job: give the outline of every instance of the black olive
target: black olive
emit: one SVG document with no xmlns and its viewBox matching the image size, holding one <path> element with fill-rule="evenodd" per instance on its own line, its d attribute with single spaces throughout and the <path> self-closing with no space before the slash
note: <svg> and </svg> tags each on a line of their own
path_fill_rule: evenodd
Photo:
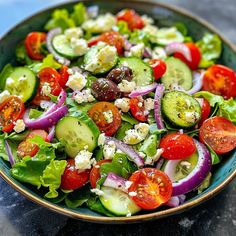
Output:
<svg viewBox="0 0 236 236">
<path fill-rule="evenodd" d="M 119 83 L 123 80 L 126 80 L 131 81 L 132 79 L 132 75 L 133 75 L 132 71 L 129 67 L 123 66 L 121 67 L 112 69 L 109 73 L 106 78 L 113 81 L 114 82 L 118 84 Z"/>
</svg>

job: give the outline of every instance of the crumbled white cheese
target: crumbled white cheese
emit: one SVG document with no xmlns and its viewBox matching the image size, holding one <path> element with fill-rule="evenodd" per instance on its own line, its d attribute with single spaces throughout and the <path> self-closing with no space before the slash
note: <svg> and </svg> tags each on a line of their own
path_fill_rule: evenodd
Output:
<svg viewBox="0 0 236 236">
<path fill-rule="evenodd" d="M 41 94 L 45 96 L 51 95 L 50 94 L 52 89 L 51 88 L 49 83 L 45 82 L 42 87 Z"/>
<path fill-rule="evenodd" d="M 132 197 L 135 196 L 137 196 L 137 192 L 131 191 L 131 193 L 130 191 L 128 195 Z"/>
<path fill-rule="evenodd" d="M 79 91 L 82 90 L 85 86 L 87 82 L 87 81 L 84 75 L 80 73 L 76 72 L 72 74 L 69 77 L 68 82 L 67 80 L 66 86 L 70 87 L 71 89 L 75 91 Z"/>
<path fill-rule="evenodd" d="M 154 23 L 154 19 L 145 14 L 141 16 L 142 19 L 145 25 L 150 25 Z"/>
<path fill-rule="evenodd" d="M 163 59 L 167 58 L 167 55 L 164 49 L 165 48 L 159 47 L 155 47 L 152 52 L 152 59 Z"/>
<path fill-rule="evenodd" d="M 131 217 L 132 213 L 131 215 L 131 212 L 128 212 L 126 215 L 126 217 Z"/>
<path fill-rule="evenodd" d="M 145 164 L 148 165 L 153 165 L 154 163 L 155 162 L 159 159 L 164 151 L 164 150 L 163 148 L 159 148 L 158 150 L 157 148 L 156 154 L 153 156 L 152 157 L 148 156 L 146 157 Z"/>
<path fill-rule="evenodd" d="M 108 142 L 108 144 L 105 144 L 103 148 L 103 151 L 104 159 L 112 159 L 116 151 L 116 146 L 114 142 L 115 141 L 112 141 Z"/>
<path fill-rule="evenodd" d="M 73 27 L 75 28 L 70 28 L 65 30 L 64 33 L 65 35 L 69 40 L 73 38 L 81 38 L 79 37 L 83 36 L 83 32 L 81 28 L 79 27 Z"/>
<path fill-rule="evenodd" d="M 10 77 L 9 76 L 6 80 L 6 85 L 10 87 L 15 84 L 15 81 Z"/>
<path fill-rule="evenodd" d="M 125 189 L 128 190 L 132 184 L 134 182 L 130 181 L 126 181 L 125 184 Z"/>
<path fill-rule="evenodd" d="M 80 91 L 75 93 L 77 94 L 74 96 L 74 100 L 79 104 L 87 102 L 93 102 L 95 99 L 91 93 L 91 89 L 87 88 L 89 89 L 85 89 L 80 92 Z"/>
<path fill-rule="evenodd" d="M 90 190 L 91 192 L 96 194 L 98 196 L 103 196 L 104 194 L 105 193 L 101 190 L 97 188 L 92 189 Z"/>
<path fill-rule="evenodd" d="M 85 54 L 88 50 L 88 45 L 86 40 L 85 39 L 81 39 L 71 38 L 70 43 L 70 44 L 72 48 L 76 54 L 76 55 L 81 56 Z"/>
<path fill-rule="evenodd" d="M 109 31 L 116 25 L 116 17 L 109 13 L 106 14 L 98 16 L 99 17 L 95 19 L 91 19 L 86 21 L 82 24 L 82 27 L 83 29 L 92 33 L 100 33 L 104 32 Z"/>
<path fill-rule="evenodd" d="M 14 129 L 14 130 L 16 133 L 20 133 L 24 131 L 25 129 L 25 124 L 23 120 L 22 119 L 18 119 L 14 124 L 15 124 Z"/>
<path fill-rule="evenodd" d="M 148 98 L 144 100 L 144 108 L 149 111 L 154 109 L 154 99 L 150 98 Z"/>
<path fill-rule="evenodd" d="M 4 91 L 0 93 L 0 103 L 2 103 L 11 96 L 9 91 L 8 90 L 4 90 Z"/>
<path fill-rule="evenodd" d="M 136 129 L 138 133 L 144 140 L 149 132 L 149 130 L 150 126 L 148 124 L 144 123 L 140 123 L 136 125 L 135 126 L 135 131 Z"/>
<path fill-rule="evenodd" d="M 103 133 L 101 133 L 98 138 L 98 144 L 99 146 L 103 146 L 105 142 L 106 138 L 105 134 Z"/>
<path fill-rule="evenodd" d="M 150 39 L 150 41 L 152 37 L 153 37 L 157 38 L 156 37 L 158 31 L 158 28 L 156 26 L 152 25 L 147 25 L 141 30 L 150 37 L 151 37 Z"/>
<path fill-rule="evenodd" d="M 107 123 L 109 124 L 113 122 L 113 114 L 111 110 L 106 110 L 108 111 L 103 112 L 103 115 Z"/>
<path fill-rule="evenodd" d="M 199 114 L 194 111 L 190 112 L 185 112 L 185 120 L 190 123 L 194 123 L 195 121 L 199 119 Z"/>
<path fill-rule="evenodd" d="M 95 165 L 95 160 L 96 159 L 92 158 L 93 153 L 88 151 L 89 150 L 83 149 L 85 150 L 82 150 L 76 155 L 75 160 L 75 168 L 79 170 L 79 172 L 82 172 L 87 169 L 91 169 L 91 167 L 94 163 Z"/>
<path fill-rule="evenodd" d="M 126 80 L 122 80 L 121 83 L 118 84 L 118 88 L 119 88 L 121 92 L 128 93 L 132 92 L 134 89 L 135 91 L 136 85 L 135 81 L 130 81 L 130 82 Z"/>
<path fill-rule="evenodd" d="M 121 99 L 116 99 L 115 103 L 113 104 L 117 107 L 120 108 L 122 112 L 128 112 L 130 108 L 129 102 L 130 104 L 130 99 L 128 98 L 119 98 Z"/>
<path fill-rule="evenodd" d="M 142 57 L 144 50 L 145 46 L 144 43 L 140 43 L 136 45 L 131 47 L 130 49 L 129 56 Z"/>
</svg>

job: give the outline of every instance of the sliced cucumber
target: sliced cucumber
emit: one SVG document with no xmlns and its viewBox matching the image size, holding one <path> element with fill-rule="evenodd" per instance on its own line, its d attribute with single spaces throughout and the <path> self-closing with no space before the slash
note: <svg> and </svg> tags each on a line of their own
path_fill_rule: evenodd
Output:
<svg viewBox="0 0 236 236">
<path fill-rule="evenodd" d="M 161 81 L 164 85 L 166 89 L 170 88 L 170 86 L 174 84 L 179 85 L 185 89 L 186 90 L 188 90 L 192 88 L 192 75 L 191 71 L 187 65 L 185 63 L 178 59 L 173 57 L 171 57 L 166 60 L 166 64 L 167 68 L 166 72 L 162 78 L 161 77 Z"/>
<path fill-rule="evenodd" d="M 95 124 L 86 114 L 81 113 L 76 117 L 70 116 L 62 118 L 57 124 L 56 126 L 55 133 L 57 139 L 60 140 L 65 143 L 65 150 L 68 155 L 73 158 L 77 155 L 79 151 L 83 150 L 85 146 L 87 146 L 89 151 L 93 151 L 96 147 L 97 145 L 97 141 L 99 134 L 99 130 Z"/>
<path fill-rule="evenodd" d="M 71 46 L 70 43 L 69 39 L 63 34 L 60 34 L 55 36 L 52 41 L 52 44 L 55 50 L 61 55 L 65 57 L 73 59 L 79 56 L 79 54 L 76 54 L 76 53 Z"/>
<path fill-rule="evenodd" d="M 101 189 L 102 190 L 104 194 L 103 195 L 99 197 L 102 204 L 105 208 L 116 215 L 123 216 L 133 215 L 134 214 L 141 210 L 128 195 L 120 190 L 117 190 L 113 188 L 103 186 Z"/>
<path fill-rule="evenodd" d="M 184 36 L 178 31 L 176 27 L 173 27 L 169 28 L 162 28 L 158 30 L 155 39 L 156 40 L 152 42 L 164 46 L 174 42 L 178 42 L 180 43 L 184 42 Z"/>
<path fill-rule="evenodd" d="M 196 100 L 191 96 L 183 92 L 178 91 L 174 91 L 166 94 L 162 100 L 162 109 L 163 113 L 168 120 L 176 126 L 185 128 L 194 126 L 199 120 L 201 116 L 201 109 L 200 105 L 197 100 Z"/>
<path fill-rule="evenodd" d="M 8 77 L 5 81 L 4 90 L 8 90 L 11 94 L 19 96 L 23 101 L 23 102 L 27 102 L 31 100 L 35 95 L 36 94 L 39 81 L 35 75 L 29 68 L 25 67 L 14 67 L 12 71 L 8 76 Z"/>
<path fill-rule="evenodd" d="M 123 65 L 128 67 L 132 70 L 133 74 L 133 80 L 136 82 L 137 86 L 145 86 L 150 84 L 153 83 L 153 71 L 151 67 L 141 59 L 136 57 L 122 57 L 124 58 L 120 58 L 119 66 Z"/>
</svg>

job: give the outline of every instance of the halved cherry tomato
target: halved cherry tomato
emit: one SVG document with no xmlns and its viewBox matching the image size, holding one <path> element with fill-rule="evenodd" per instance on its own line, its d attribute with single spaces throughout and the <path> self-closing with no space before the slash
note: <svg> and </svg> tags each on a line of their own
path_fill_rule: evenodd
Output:
<svg viewBox="0 0 236 236">
<path fill-rule="evenodd" d="M 2 131 L 5 132 L 10 132 L 13 130 L 14 126 L 14 122 L 15 122 L 23 116 L 25 109 L 23 101 L 18 97 L 16 96 L 10 96 L 9 98 L 4 101 L 0 104 L 0 127 L 2 127 Z"/>
<path fill-rule="evenodd" d="M 210 104 L 211 103 L 207 102 L 209 101 L 203 98 L 203 102 L 201 106 L 201 118 L 198 124 L 199 128 L 203 123 L 204 121 L 209 117 L 211 109 Z"/>
<path fill-rule="evenodd" d="M 65 170 L 61 178 L 61 184 L 60 188 L 66 190 L 74 190 L 79 188 L 83 186 L 88 182 L 89 176 L 89 170 L 85 170 L 85 171 L 79 173 L 77 169 L 75 167 L 75 160 L 73 159 L 67 159 L 67 165 Z"/>
<path fill-rule="evenodd" d="M 68 73 L 68 69 L 70 69 L 66 66 L 64 65 L 60 68 L 59 72 L 60 76 L 61 76 L 59 82 L 60 86 L 63 88 L 67 87 L 66 86 L 66 84 L 69 78 L 70 74 Z"/>
<path fill-rule="evenodd" d="M 96 188 L 96 184 L 97 182 L 100 178 L 101 177 L 100 172 L 100 168 L 101 164 L 106 163 L 108 163 L 112 161 L 113 160 L 102 160 L 98 162 L 97 163 L 92 169 L 90 173 L 90 178 L 89 176 L 91 186 L 92 188 Z"/>
<path fill-rule="evenodd" d="M 61 80 L 61 76 L 60 75 L 55 69 L 49 67 L 45 67 L 47 68 L 42 69 L 39 73 L 40 82 L 37 93 L 32 102 L 32 103 L 36 105 L 40 105 L 40 102 L 43 100 L 50 100 L 50 98 L 42 93 L 42 88 L 45 83 L 48 83 L 51 89 L 51 94 L 57 96 L 58 96 L 61 90 L 61 85 L 60 87 L 59 81 Z"/>
<path fill-rule="evenodd" d="M 45 57 L 44 56 L 41 51 L 41 44 L 46 41 L 46 33 L 38 32 L 32 32 L 28 34 L 25 40 L 25 46 L 27 53 L 31 59 L 36 60 L 41 60 Z"/>
<path fill-rule="evenodd" d="M 201 142 L 203 142 L 207 144 L 218 154 L 223 154 L 228 152 L 236 148 L 236 127 L 232 122 L 225 118 L 221 117 L 215 116 L 204 121 L 204 122 L 200 128 L 200 132 L 199 133 Z"/>
<path fill-rule="evenodd" d="M 164 150 L 163 154 L 162 152 L 162 157 L 172 160 L 184 159 L 189 157 L 196 151 L 196 147 L 194 142 L 192 138 L 189 136 L 185 134 L 175 133 L 171 133 L 173 134 L 168 134 L 163 137 L 160 142 L 160 148 L 163 148 Z"/>
<path fill-rule="evenodd" d="M 123 10 L 117 14 L 117 20 L 119 21 L 123 21 L 127 22 L 128 26 L 130 30 L 138 29 L 142 29 L 145 25 L 144 22 L 140 16 L 134 10 L 130 9 L 127 9 Z"/>
<path fill-rule="evenodd" d="M 223 96 L 225 99 L 229 99 L 231 97 L 236 97 L 236 76 L 235 72 L 231 69 L 225 66 L 221 65 L 214 65 L 210 67 L 209 67 L 205 73 L 204 75 L 203 82 L 203 86 L 202 90 L 205 90 L 215 94 Z"/>
<path fill-rule="evenodd" d="M 132 182 L 131 186 L 129 187 L 128 192 L 134 192 L 138 194 L 134 196 L 132 195 L 131 197 L 136 204 L 143 209 L 154 209 L 162 205 L 168 201 L 171 197 L 172 193 L 172 183 L 168 176 L 163 172 L 155 168 L 145 168 L 137 171 L 132 174 L 129 180 L 130 181 Z"/>
<path fill-rule="evenodd" d="M 38 129 L 39 130 L 32 130 L 28 135 L 25 140 L 20 143 L 17 149 L 17 155 L 22 158 L 26 156 L 30 156 L 31 157 L 35 156 L 39 149 L 38 145 L 35 144 L 27 140 L 32 138 L 38 136 L 42 137 L 46 142 L 47 140 L 48 133 L 46 131 Z"/>
<path fill-rule="evenodd" d="M 192 60 L 191 62 L 186 59 L 183 54 L 179 53 L 175 53 L 174 56 L 174 57 L 178 58 L 187 64 L 190 68 L 190 69 L 195 70 L 197 69 L 201 59 L 201 53 L 199 49 L 195 44 L 190 42 L 191 43 L 186 43 L 185 45 L 189 48 L 191 55 Z"/>
<path fill-rule="evenodd" d="M 159 79 L 165 74 L 166 70 L 166 63 L 163 61 L 159 59 L 153 59 L 149 61 L 149 63 L 153 70 L 155 80 L 158 80 Z"/>
<path fill-rule="evenodd" d="M 138 99 L 139 98 L 131 98 L 130 101 L 130 111 L 133 116 L 138 120 L 143 122 L 147 121 L 148 117 L 148 113 L 147 115 L 145 109 L 143 102 Z"/>
<path fill-rule="evenodd" d="M 98 127 L 100 131 L 105 133 L 105 135 L 110 136 L 111 136 L 116 133 L 121 124 L 121 116 L 117 107 L 112 104 L 113 103 L 105 102 L 99 102 L 95 104 L 88 110 L 88 114 L 92 119 Z M 105 115 L 111 112 L 112 113 L 112 117 L 110 117 L 111 121 L 107 120 Z"/>
<path fill-rule="evenodd" d="M 91 40 L 88 44 L 89 47 L 96 45 L 97 43 L 101 41 L 107 43 L 108 45 L 116 47 L 118 54 L 122 54 L 123 52 L 124 42 L 124 38 L 118 33 L 120 32 L 113 31 L 109 31 L 111 32 L 106 32 Z"/>
</svg>

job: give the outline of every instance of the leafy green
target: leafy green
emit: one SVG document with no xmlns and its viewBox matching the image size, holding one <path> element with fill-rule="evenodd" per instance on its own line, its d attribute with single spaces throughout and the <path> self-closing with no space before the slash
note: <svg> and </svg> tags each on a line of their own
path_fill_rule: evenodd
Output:
<svg viewBox="0 0 236 236">
<path fill-rule="evenodd" d="M 3 159 L 4 160 L 9 161 L 7 152 L 6 151 L 4 140 L 1 136 L 0 141 L 0 155 Z"/>
<path fill-rule="evenodd" d="M 31 108 L 29 114 L 29 118 L 31 119 L 35 119 L 39 117 L 43 114 L 43 112 L 36 109 Z"/>
<path fill-rule="evenodd" d="M 56 190 L 60 187 L 61 181 L 61 175 L 63 174 L 66 167 L 67 162 L 64 160 L 51 160 L 50 164 L 44 169 L 43 174 L 40 178 L 43 187 L 49 187 L 49 191 L 45 196 L 45 197 L 50 198 L 54 198 L 58 197 L 58 193 Z"/>
<path fill-rule="evenodd" d="M 29 130 L 25 130 L 24 132 L 19 133 L 13 132 L 9 134 L 8 133 L 4 133 L 4 139 L 7 139 L 8 141 L 19 142 L 23 141 L 28 135 L 29 134 Z"/>
<path fill-rule="evenodd" d="M 224 100 L 222 96 L 216 95 L 211 93 L 207 91 L 201 91 L 196 93 L 195 92 L 194 97 L 202 97 L 206 99 L 210 104 L 210 106 L 214 107 L 217 103 L 222 104 L 220 103 L 224 102 Z"/>
<path fill-rule="evenodd" d="M 157 135 L 153 134 L 151 135 L 144 141 L 142 147 L 141 145 L 140 151 L 144 153 L 149 157 L 153 157 L 156 153 L 157 149 L 157 147 L 159 144 L 159 137 Z"/>
<path fill-rule="evenodd" d="M 24 42 L 22 42 L 24 41 L 20 42 L 17 46 L 15 51 L 16 59 L 19 63 L 24 64 L 30 65 L 31 64 L 34 62 L 28 55 L 25 48 Z"/>
<path fill-rule="evenodd" d="M 145 46 L 150 46 L 148 34 L 144 32 L 141 30 L 135 29 L 130 35 L 129 41 L 132 43 L 136 44 L 140 43 L 144 43 Z"/>
<path fill-rule="evenodd" d="M 75 23 L 78 27 L 79 26 L 84 22 L 87 20 L 88 16 L 87 17 L 87 12 L 86 8 L 83 3 L 79 3 L 75 5 L 74 4 L 73 11 L 71 14 L 71 18 Z"/>
<path fill-rule="evenodd" d="M 149 128 L 150 134 L 162 134 L 166 132 L 167 131 L 163 129 L 159 129 L 158 130 L 157 125 L 156 123 L 152 123 Z"/>
<path fill-rule="evenodd" d="M 130 123 L 132 125 L 138 124 L 138 121 L 130 115 L 127 113 L 123 114 L 121 116 L 122 121 L 124 121 Z"/>
<path fill-rule="evenodd" d="M 56 198 L 47 198 L 45 197 L 47 200 L 51 202 L 56 204 L 61 202 L 65 199 L 68 194 L 64 192 L 60 189 L 58 191 L 57 189 L 58 195 Z"/>
<path fill-rule="evenodd" d="M 129 124 L 131 123 L 126 122 L 122 122 L 122 124 L 118 130 L 115 137 L 119 140 L 123 140 L 123 138 L 124 138 L 126 134 L 125 132 L 130 129 L 133 128 L 133 125 Z"/>
<path fill-rule="evenodd" d="M 2 70 L 0 74 L 0 89 L 3 90 L 4 90 L 5 85 L 6 81 L 6 80 L 12 72 L 13 70 L 13 68 L 11 64 L 6 64 Z"/>
<path fill-rule="evenodd" d="M 220 163 L 221 159 L 220 158 L 210 146 L 206 143 L 205 143 L 208 148 L 208 149 L 210 152 L 212 161 L 212 165 L 214 165 Z"/>
<path fill-rule="evenodd" d="M 76 103 L 77 102 L 73 99 L 69 97 L 69 98 L 66 99 L 66 103 L 69 107 L 69 112 L 70 114 L 76 112 L 80 111 L 86 113 L 87 113 L 88 110 L 93 106 L 95 102 L 87 103 L 80 104 Z"/>
<path fill-rule="evenodd" d="M 184 36 L 187 36 L 188 32 L 187 26 L 181 22 L 177 22 L 175 25 L 176 29 Z"/>
<path fill-rule="evenodd" d="M 125 35 L 129 35 L 131 34 L 131 30 L 130 32 L 128 25 L 126 21 L 118 21 L 116 27 L 115 25 L 114 30 L 118 31 L 120 34 Z"/>
<path fill-rule="evenodd" d="M 204 189 L 208 188 L 210 184 L 212 174 L 211 173 L 210 171 L 209 173 L 202 183 L 201 184 L 197 189 L 198 190 L 198 194 L 202 193 Z"/>
</svg>

